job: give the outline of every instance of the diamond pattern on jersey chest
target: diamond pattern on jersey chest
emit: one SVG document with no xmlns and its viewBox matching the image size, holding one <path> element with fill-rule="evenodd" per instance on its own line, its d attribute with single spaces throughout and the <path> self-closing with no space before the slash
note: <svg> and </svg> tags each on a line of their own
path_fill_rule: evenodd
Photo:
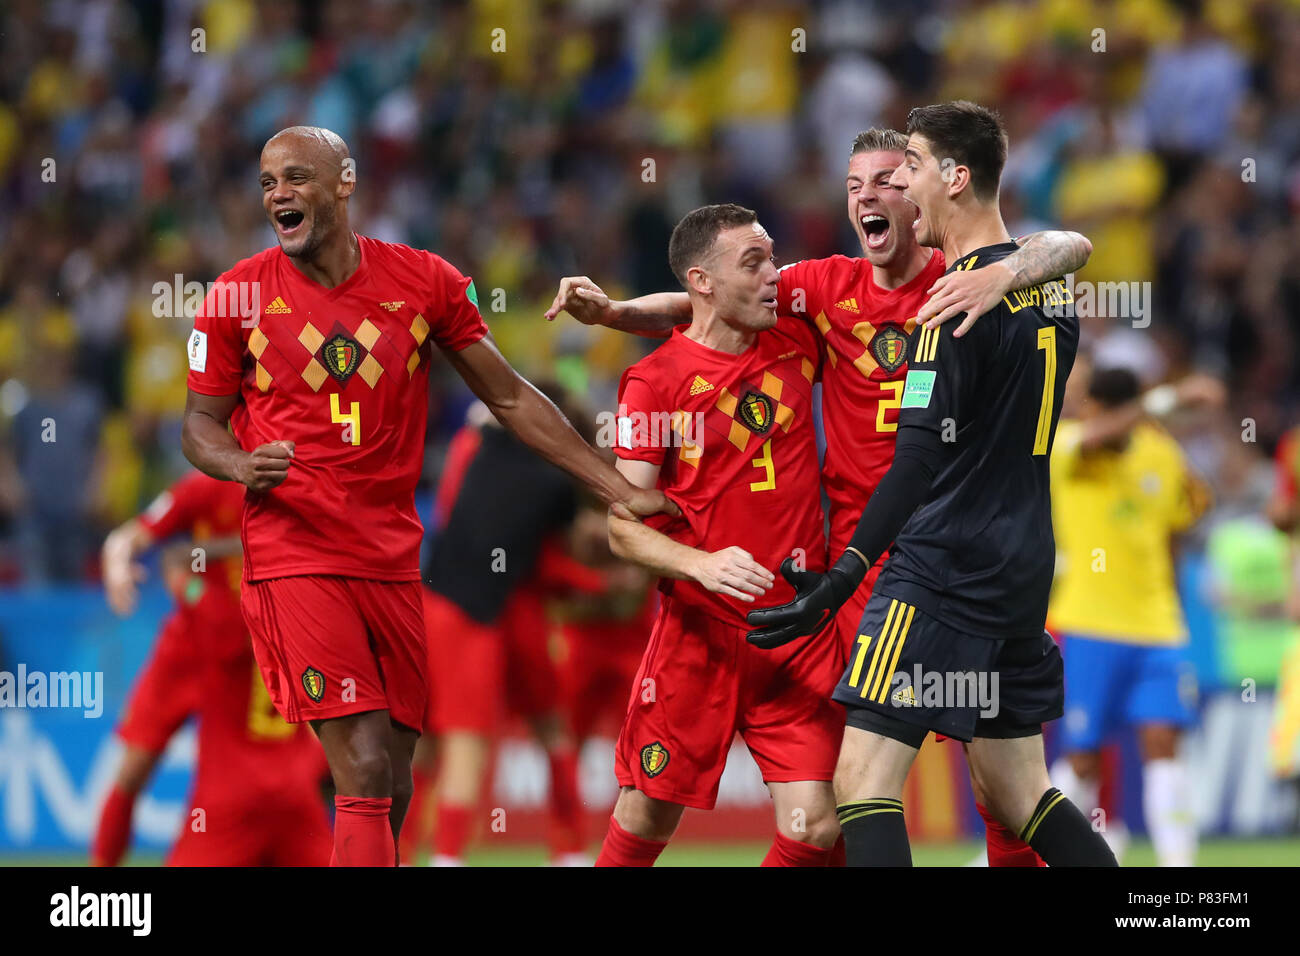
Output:
<svg viewBox="0 0 1300 956">
<path fill-rule="evenodd" d="M 318 392 L 330 377 L 343 387 L 356 375 L 371 389 L 375 388 L 385 373 L 392 374 L 404 363 L 410 380 L 420 365 L 423 348 L 431 328 L 422 315 L 416 313 L 407 330 L 414 341 L 409 354 L 398 351 L 401 347 L 390 333 L 387 337 L 370 318 L 364 318 L 353 333 L 339 322 L 327 331 L 311 320 L 304 322 L 295 337 L 308 356 L 304 365 L 285 350 L 283 341 L 264 361 L 264 356 L 271 340 L 260 327 L 254 328 L 249 337 L 247 347 L 255 362 L 255 383 L 262 392 L 268 391 L 277 374 L 284 374 L 287 361 L 314 392 Z"/>
</svg>

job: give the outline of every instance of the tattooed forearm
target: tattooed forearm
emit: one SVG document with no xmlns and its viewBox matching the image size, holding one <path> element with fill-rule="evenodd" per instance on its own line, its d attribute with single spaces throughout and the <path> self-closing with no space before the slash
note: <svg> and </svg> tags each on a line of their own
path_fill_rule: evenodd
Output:
<svg viewBox="0 0 1300 956">
<path fill-rule="evenodd" d="M 1091 242 L 1081 234 L 1069 231 L 1042 231 L 1016 240 L 1021 249 L 1003 260 L 1003 264 L 1012 271 L 1013 280 L 1012 288 L 1019 289 L 1035 285 L 1076 271 L 1087 263 L 1092 250 Z"/>
</svg>

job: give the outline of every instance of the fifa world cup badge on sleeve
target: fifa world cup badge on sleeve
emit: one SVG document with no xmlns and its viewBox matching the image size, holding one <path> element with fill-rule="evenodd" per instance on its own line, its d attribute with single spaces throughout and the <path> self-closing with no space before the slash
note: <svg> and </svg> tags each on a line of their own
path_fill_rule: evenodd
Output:
<svg viewBox="0 0 1300 956">
<path fill-rule="evenodd" d="M 905 387 L 900 408 L 925 408 L 929 406 L 936 377 L 936 372 L 932 370 L 910 370 L 907 375 Z"/>
<path fill-rule="evenodd" d="M 207 345 L 207 333 L 194 329 L 191 334 L 188 344 L 189 367 L 192 371 L 203 373 L 206 369 Z"/>
</svg>

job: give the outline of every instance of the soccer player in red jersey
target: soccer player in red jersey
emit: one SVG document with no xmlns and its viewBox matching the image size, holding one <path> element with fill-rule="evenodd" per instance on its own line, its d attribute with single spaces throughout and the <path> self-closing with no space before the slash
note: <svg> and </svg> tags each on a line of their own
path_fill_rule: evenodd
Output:
<svg viewBox="0 0 1300 956">
<path fill-rule="evenodd" d="M 164 572 L 179 604 L 163 626 L 159 641 L 134 690 L 118 732 L 126 744 L 122 768 L 104 806 L 92 847 L 92 863 L 116 866 L 128 843 L 133 805 L 169 739 L 190 716 L 198 716 L 198 758 L 186 826 L 167 862 L 174 865 L 322 865 L 328 860 L 329 828 L 317 786 L 325 767 L 321 747 L 306 730 L 289 726 L 274 713 L 254 660 L 238 602 L 241 563 L 238 533 L 243 509 L 242 487 L 195 472 L 180 479 L 145 511 L 110 534 L 104 545 L 105 583 L 111 607 L 125 617 L 136 605 L 136 584 L 143 572 L 134 560 L 154 543 L 184 535 L 193 543 L 181 546 L 179 562 L 169 553 L 164 556 Z"/>
<path fill-rule="evenodd" d="M 494 415 L 537 452 L 591 486 L 615 512 L 630 518 L 672 508 L 659 493 L 634 488 L 580 438 L 562 415 L 503 360 L 479 314 L 471 281 L 434 254 L 357 235 L 349 227 L 348 202 L 358 179 L 346 146 L 335 133 L 312 127 L 291 127 L 273 136 L 262 150 L 259 176 L 263 205 L 279 243 L 223 274 L 204 300 L 188 343 L 190 374 L 182 441 L 187 458 L 208 475 L 245 484 L 243 609 L 271 698 L 286 721 L 311 723 L 323 744 L 336 787 L 335 864 L 394 865 L 398 833 L 411 795 L 411 756 L 426 707 L 425 654 L 418 558 L 422 529 L 413 504 L 426 424 L 429 371 L 435 345 Z"/>
<path fill-rule="evenodd" d="M 171 561 L 164 562 L 164 578 L 178 605 L 163 623 L 151 654 L 135 683 L 116 732 L 125 746 L 117 777 L 104 802 L 91 846 L 92 866 L 118 866 L 129 842 L 131 820 L 136 800 L 147 783 L 168 741 L 196 710 L 199 693 L 198 669 L 202 654 L 190 630 L 194 624 L 194 604 L 203 590 L 203 579 L 190 577 L 188 555 L 180 569 Z M 137 601 L 137 586 L 146 572 L 136 559 L 163 540 L 184 534 L 206 550 L 212 572 L 223 574 L 229 565 L 221 558 L 239 552 L 238 533 L 244 503 L 241 488 L 192 472 L 156 498 L 144 512 L 110 532 L 102 548 L 103 577 L 109 606 L 122 618 L 133 614 Z"/>
<path fill-rule="evenodd" d="M 824 340 L 826 352 L 822 405 L 826 444 L 822 477 L 830 505 L 830 546 L 837 553 L 846 545 L 867 502 L 891 463 L 908 357 L 908 338 L 918 321 L 935 327 L 964 312 L 959 335 L 1012 289 L 1029 287 L 1079 268 L 1086 262 L 1091 245 L 1076 233 L 1046 231 L 1017 240 L 1024 247 L 991 269 L 947 274 L 942 251 L 919 246 L 914 231 L 915 208 L 888 181 L 902 159 L 907 137 L 897 131 L 872 129 L 859 134 L 852 146 L 846 179 L 847 214 L 861 246 L 861 258 L 841 256 L 798 262 L 781 269 L 778 285 L 778 313 L 802 317 L 815 325 Z M 658 293 L 623 302 L 611 301 L 588 277 L 565 277 L 547 318 L 566 310 L 580 321 L 648 335 L 666 335 L 674 325 L 690 320 L 690 302 L 684 293 Z M 988 812 L 977 792 L 977 806 L 985 821 L 991 865 L 1040 865 L 1035 854 Z M 836 619 L 846 661 L 853 646 L 860 619 L 884 559 L 880 559 Z"/>
<path fill-rule="evenodd" d="M 620 470 L 638 485 L 662 488 L 683 510 L 679 519 L 638 523 L 610 515 L 609 538 L 613 553 L 658 573 L 663 596 L 617 745 L 616 774 L 621 789 L 597 866 L 649 866 L 666 846 L 686 807 L 712 809 L 733 736 L 741 733 L 772 794 L 778 833 L 763 865 L 824 866 L 838 836 L 830 781 L 844 715 L 826 694 L 841 660 L 837 641 L 800 640 L 771 658 L 746 643 L 744 613 L 754 599 L 793 591 L 767 569 L 792 556 L 809 569 L 824 569 L 826 555 L 811 391 L 820 366 L 820 342 L 807 322 L 777 318 L 777 271 L 772 262 L 772 242 L 752 211 L 733 204 L 694 209 L 677 225 L 670 240 L 669 263 L 691 296 L 693 322 L 624 374 L 619 393 L 617 452 Z"/>
</svg>

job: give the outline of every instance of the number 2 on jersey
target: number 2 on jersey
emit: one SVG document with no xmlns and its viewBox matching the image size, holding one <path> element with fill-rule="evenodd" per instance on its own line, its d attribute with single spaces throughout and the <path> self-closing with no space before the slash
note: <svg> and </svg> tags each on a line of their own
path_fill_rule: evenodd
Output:
<svg viewBox="0 0 1300 956">
<path fill-rule="evenodd" d="M 882 396 L 878 403 L 876 421 L 876 428 L 878 432 L 895 432 L 899 429 L 897 422 L 889 423 L 885 421 L 885 414 L 888 410 L 901 408 L 905 380 L 879 382 Z M 888 398 L 882 397 L 886 394 L 892 392 L 892 397 Z"/>
<path fill-rule="evenodd" d="M 1037 339 L 1038 349 L 1044 352 L 1044 386 L 1035 435 L 1035 440 L 1032 454 L 1036 456 L 1047 454 L 1050 435 L 1053 410 L 1057 354 L 1056 349 L 1056 329 L 1053 325 L 1038 330 Z"/>
<path fill-rule="evenodd" d="M 359 403 L 355 401 L 351 402 L 347 415 L 341 412 L 338 393 L 330 393 L 331 421 L 336 424 L 342 424 L 343 441 L 355 446 L 360 444 L 360 424 Z"/>
</svg>

